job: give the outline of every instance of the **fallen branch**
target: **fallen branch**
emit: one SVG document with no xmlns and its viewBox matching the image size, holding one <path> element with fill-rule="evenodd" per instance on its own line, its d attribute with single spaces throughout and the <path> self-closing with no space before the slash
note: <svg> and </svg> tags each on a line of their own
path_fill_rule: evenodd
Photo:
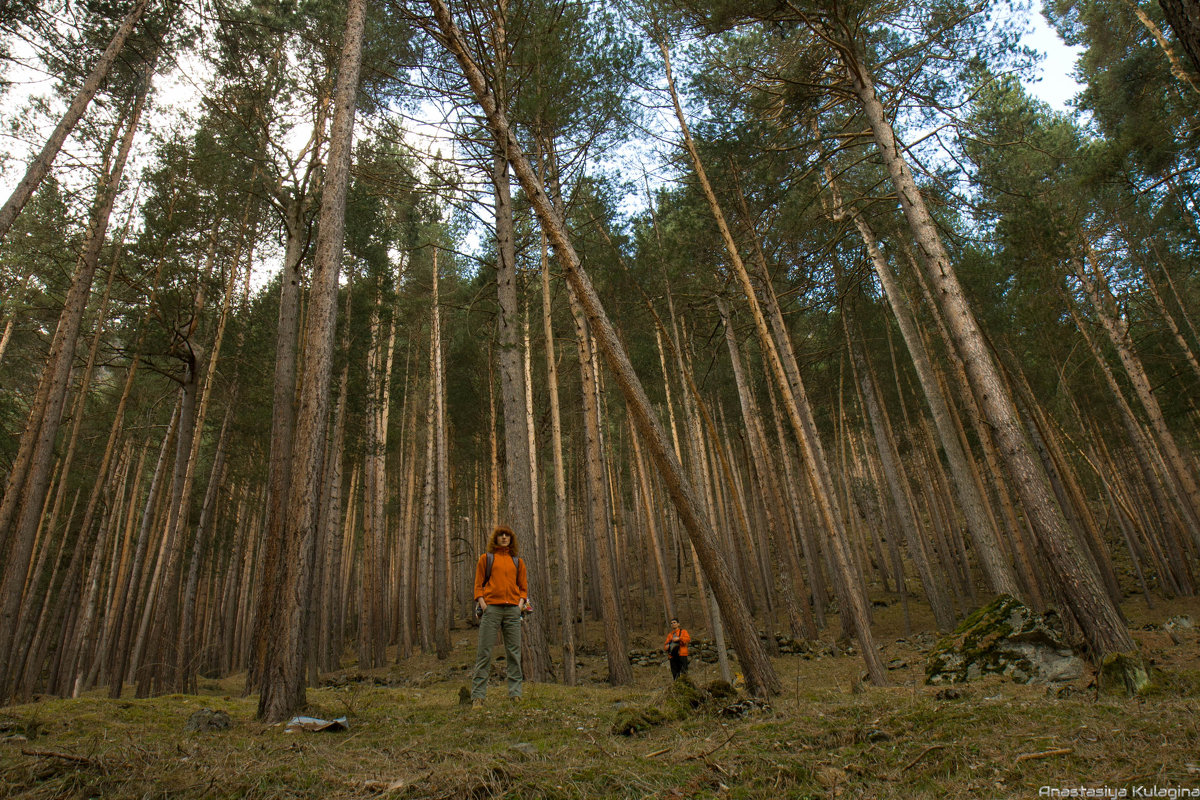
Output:
<svg viewBox="0 0 1200 800">
<path fill-rule="evenodd" d="M 586 736 L 600 751 L 607 759 L 612 757 L 598 741 L 590 733 Z"/>
<path fill-rule="evenodd" d="M 924 750 L 916 757 L 905 766 L 902 768 L 901 772 L 905 772 L 914 766 L 919 762 L 927 755 L 934 750 L 943 749 L 946 745 L 936 744 L 928 747 Z"/>
<path fill-rule="evenodd" d="M 672 748 L 668 747 L 660 750 L 655 751 L 650 753 L 645 756 L 647 758 L 652 758 L 669 752 Z"/>
<path fill-rule="evenodd" d="M 1063 755 L 1068 755 L 1074 752 L 1074 748 L 1060 748 L 1045 751 L 1020 754 L 1015 759 L 1014 763 L 1019 763 L 1023 761 L 1046 758 Z"/>
<path fill-rule="evenodd" d="M 711 755 L 729 743 L 733 739 L 736 734 L 736 732 L 729 735 L 729 737 L 723 742 L 710 750 L 703 753 L 688 756 L 683 760 L 693 760 L 702 759 L 707 760 L 707 757 Z"/>
<path fill-rule="evenodd" d="M 66 753 L 51 751 L 40 751 L 21 749 L 22 754 L 33 757 L 46 758 L 55 758 L 67 761 L 73 763 L 77 763 L 99 768 L 104 765 L 100 762 L 87 757 Z"/>
</svg>

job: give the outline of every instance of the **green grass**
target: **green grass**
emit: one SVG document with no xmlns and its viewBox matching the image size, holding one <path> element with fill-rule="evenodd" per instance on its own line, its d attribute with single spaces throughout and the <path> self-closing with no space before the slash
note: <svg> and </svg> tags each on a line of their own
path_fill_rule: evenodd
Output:
<svg viewBox="0 0 1200 800">
<path fill-rule="evenodd" d="M 909 667 L 889 673 L 892 687 L 861 686 L 862 663 L 855 657 L 781 658 L 774 663 L 786 688 L 769 709 L 731 720 L 702 711 L 628 737 L 609 732 L 621 709 L 660 703 L 669 680 L 667 669 L 635 668 L 635 685 L 617 688 L 590 681 L 574 688 L 553 684 L 527 685 L 525 702 L 514 706 L 495 685 L 483 709 L 463 708 L 457 700 L 470 647 L 461 645 L 446 664 L 423 656 L 405 667 L 421 686 L 391 688 L 360 684 L 308 691 L 309 713 L 324 717 L 349 716 L 349 732 L 292 734 L 255 722 L 256 697 L 241 698 L 238 679 L 202 682 L 201 695 L 113 700 L 98 695 L 0 708 L 0 775 L 0 796 L 19 798 L 409 798 L 555 798 L 853 798 L 1038 797 L 1039 786 L 1200 787 L 1200 678 L 1196 639 L 1175 646 L 1152 632 L 1138 632 L 1146 651 L 1174 676 L 1161 696 L 1145 701 L 1098 697 L 1083 681 L 1063 699 L 995 677 L 960 687 L 958 699 L 938 700 L 938 687 L 923 686 L 923 659 L 910 645 L 888 643 L 886 655 L 903 657 Z M 231 730 L 200 734 L 183 730 L 190 713 L 202 707 L 228 712 L 234 722 Z M 716 677 L 715 668 L 699 666 L 693 675 L 701 685 Z M 581 673 L 596 675 L 604 660 L 596 656 Z"/>
</svg>

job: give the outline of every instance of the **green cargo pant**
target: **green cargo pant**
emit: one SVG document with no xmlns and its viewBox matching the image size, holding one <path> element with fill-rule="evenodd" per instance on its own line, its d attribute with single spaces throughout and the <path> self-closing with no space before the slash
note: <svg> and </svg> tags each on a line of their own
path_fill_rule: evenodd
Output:
<svg viewBox="0 0 1200 800">
<path fill-rule="evenodd" d="M 489 605 L 483 614 L 480 623 L 477 651 L 471 696 L 480 699 L 484 698 L 490 669 L 492 650 L 499 631 L 503 637 L 507 667 L 507 688 L 510 697 L 520 697 L 522 693 L 521 640 L 521 614 L 517 605 Z"/>
</svg>

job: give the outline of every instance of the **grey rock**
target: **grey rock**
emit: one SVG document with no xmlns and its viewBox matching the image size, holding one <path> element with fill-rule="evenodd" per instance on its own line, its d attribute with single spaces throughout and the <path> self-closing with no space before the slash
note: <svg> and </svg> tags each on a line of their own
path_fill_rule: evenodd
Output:
<svg viewBox="0 0 1200 800">
<path fill-rule="evenodd" d="M 1051 613 L 1039 615 L 1012 597 L 1002 594 L 988 605 L 971 615 L 950 635 L 942 639 L 929 654 L 926 664 L 926 683 L 932 685 L 967 682 L 987 674 L 1003 674 L 1020 683 L 1058 685 L 1074 681 L 1084 674 L 1084 662 L 1065 641 L 1057 617 Z"/>
</svg>

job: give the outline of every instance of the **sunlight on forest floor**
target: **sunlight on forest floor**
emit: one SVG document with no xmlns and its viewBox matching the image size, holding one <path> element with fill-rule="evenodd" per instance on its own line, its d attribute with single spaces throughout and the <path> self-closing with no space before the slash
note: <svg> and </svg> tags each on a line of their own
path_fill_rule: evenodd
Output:
<svg viewBox="0 0 1200 800">
<path fill-rule="evenodd" d="M 630 737 L 611 733 L 619 710 L 655 702 L 669 682 L 667 667 L 635 667 L 635 685 L 617 688 L 599 682 L 607 671 L 603 655 L 580 657 L 582 685 L 527 684 L 524 702 L 512 704 L 494 682 L 482 710 L 459 705 L 473 651 L 474 630 L 456 629 L 451 658 L 416 657 L 399 666 L 364 673 L 350 668 L 341 673 L 342 687 L 309 690 L 309 715 L 350 718 L 349 732 L 292 734 L 255 722 L 256 697 L 241 697 L 242 675 L 221 681 L 200 679 L 200 694 L 110 701 L 101 691 L 75 700 L 51 699 L 0 709 L 0 796 L 23 798 L 549 798 L 848 798 L 1039 797 L 1039 789 L 1087 786 L 1135 795 L 1135 787 L 1200 789 L 1200 656 L 1195 633 L 1177 646 L 1160 630 L 1143 630 L 1181 612 L 1200 620 L 1200 600 L 1159 601 L 1154 609 L 1132 598 L 1125 609 L 1142 648 L 1169 674 L 1163 694 L 1150 700 L 1098 698 L 1087 677 L 1064 693 L 994 677 L 946 690 L 925 685 L 921 647 L 905 638 L 898 605 L 878 609 L 877 630 L 893 685 L 882 689 L 861 684 L 862 662 L 857 656 L 781 657 L 774 661 L 785 688 L 768 709 L 752 709 L 744 718 L 701 712 Z M 213 733 L 185 732 L 187 718 L 200 707 L 223 711 L 232 717 L 231 729 Z M 699 686 L 718 677 L 716 665 L 696 665 L 691 675 Z"/>
</svg>

